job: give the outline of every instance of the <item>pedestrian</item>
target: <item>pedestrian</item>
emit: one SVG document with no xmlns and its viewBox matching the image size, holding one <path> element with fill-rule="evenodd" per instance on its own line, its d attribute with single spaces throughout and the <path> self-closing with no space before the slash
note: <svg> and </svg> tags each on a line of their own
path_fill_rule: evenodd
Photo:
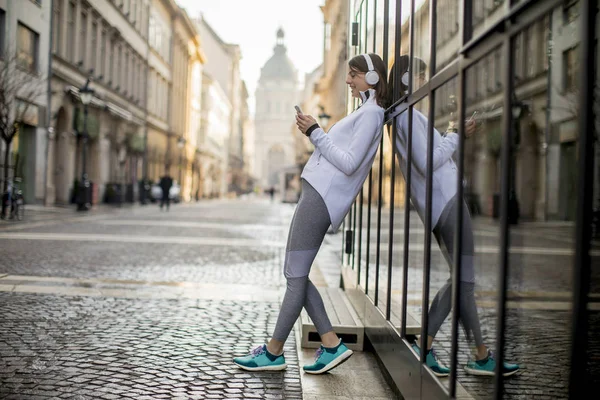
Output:
<svg viewBox="0 0 600 400">
<path fill-rule="evenodd" d="M 287 281 L 287 287 L 273 335 L 268 344 L 256 347 L 249 356 L 235 358 L 234 362 L 243 369 L 254 371 L 286 369 L 286 364 L 283 352 L 284 344 L 304 306 L 320 335 L 322 343 L 316 354 L 314 364 L 302 367 L 306 373 L 317 374 L 327 372 L 348 359 L 353 354 L 335 333 L 325 310 L 323 301 L 317 289 L 308 277 L 312 263 L 330 226 L 334 231 L 338 229 L 363 185 L 373 163 L 381 137 L 387 86 L 387 75 L 386 66 L 378 55 L 372 53 L 356 56 L 350 60 L 346 83 L 350 87 L 353 97 L 361 100 L 361 106 L 333 126 L 326 135 L 312 116 L 302 114 L 300 110 L 296 116 L 296 123 L 300 131 L 309 137 L 315 148 L 301 175 L 302 192 L 292 220 L 288 237 L 284 265 L 284 275 Z"/>
<path fill-rule="evenodd" d="M 274 201 L 275 188 L 272 186 L 266 191 L 268 192 L 270 197 L 271 203 L 275 202 Z"/>
<path fill-rule="evenodd" d="M 170 203 L 170 190 L 173 184 L 173 180 L 170 176 L 168 170 L 169 169 L 167 166 L 164 176 L 160 178 L 159 186 L 160 186 L 162 191 L 162 195 L 160 205 L 160 210 L 162 211 L 164 205 L 166 205 L 166 210 L 169 211 Z"/>
<path fill-rule="evenodd" d="M 493 354 L 484 344 L 474 294 L 475 281 L 474 262 L 474 244 L 472 222 L 466 202 L 456 197 L 457 175 L 457 168 L 452 158 L 459 142 L 459 137 L 451 120 L 451 129 L 443 136 L 434 127 L 433 142 L 433 176 L 431 217 L 434 236 L 451 270 L 453 265 L 454 236 L 458 207 L 463 207 L 460 291 L 460 320 L 468 340 L 473 335 L 476 347 L 475 359 L 468 362 L 465 368 L 466 372 L 475 375 L 493 375 L 496 364 Z M 412 131 L 411 201 L 423 222 L 425 215 L 427 160 L 428 120 L 422 113 L 413 108 Z M 444 286 L 437 293 L 429 309 L 426 364 L 436 376 L 449 376 L 449 369 L 439 364 L 432 346 L 435 336 L 451 310 L 452 302 L 452 278 L 450 277 Z M 402 173 L 406 176 L 407 170 L 408 112 L 404 112 L 396 118 L 397 127 L 396 146 Z M 402 55 L 391 69 L 388 92 L 394 87 L 394 75 L 396 67 L 400 69 L 401 82 L 398 83 L 403 92 L 408 91 L 409 59 L 408 55 Z M 423 81 L 425 77 L 426 63 L 416 57 L 412 68 L 418 80 Z M 518 371 L 519 365 L 504 363 L 502 371 L 506 377 Z M 472 118 L 466 122 L 466 138 L 470 137 L 476 130 L 476 121 Z M 414 343 L 413 348 L 419 353 L 419 347 Z M 418 88 L 424 82 L 418 82 Z"/>
</svg>

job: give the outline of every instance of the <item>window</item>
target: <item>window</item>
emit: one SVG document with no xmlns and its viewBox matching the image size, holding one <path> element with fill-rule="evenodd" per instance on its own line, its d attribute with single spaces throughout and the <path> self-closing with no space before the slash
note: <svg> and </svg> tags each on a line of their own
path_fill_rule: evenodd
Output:
<svg viewBox="0 0 600 400">
<path fill-rule="evenodd" d="M 55 0 L 53 4 L 54 5 L 53 14 L 53 21 L 52 26 L 53 34 L 52 50 L 54 54 L 60 54 L 60 45 L 61 41 L 62 29 L 61 13 L 63 6 L 63 0 Z"/>
<path fill-rule="evenodd" d="M 105 72 L 106 54 L 106 49 L 107 31 L 104 29 L 102 29 L 101 37 L 100 50 L 100 67 L 99 74 L 104 77 Z"/>
<path fill-rule="evenodd" d="M 5 34 L 5 11 L 1 9 L 0 10 L 0 58 L 1 60 L 4 56 L 4 52 Z"/>
<path fill-rule="evenodd" d="M 86 54 L 87 48 L 87 31 L 88 15 L 87 10 L 82 10 L 81 15 L 80 27 L 79 44 L 79 62 L 85 69 L 87 62 Z"/>
<path fill-rule="evenodd" d="M 476 25 L 484 19 L 484 5 L 482 1 L 478 1 L 474 1 L 473 4 L 473 24 Z"/>
<path fill-rule="evenodd" d="M 563 21 L 565 25 L 569 24 L 577 19 L 579 15 L 579 1 L 577 0 L 575 1 L 570 1 L 566 4 L 564 5 L 563 12 Z"/>
<path fill-rule="evenodd" d="M 577 89 L 578 84 L 577 79 L 577 75 L 579 67 L 579 64 L 577 60 L 578 50 L 578 45 L 572 48 L 567 50 L 563 53 L 563 88 L 565 92 L 571 92 Z"/>
<path fill-rule="evenodd" d="M 118 90 L 120 89 L 121 81 L 121 75 L 122 71 L 121 66 L 121 60 L 122 50 L 121 46 L 118 46 L 116 52 L 115 58 L 116 58 L 115 82 L 115 83 L 117 91 Z"/>
<path fill-rule="evenodd" d="M 128 94 L 129 80 L 129 64 L 130 60 L 129 53 L 126 49 L 125 53 L 124 64 L 125 68 L 124 73 L 123 92 L 124 92 L 126 96 Z"/>
<path fill-rule="evenodd" d="M 132 23 L 136 26 L 137 26 L 137 20 L 136 22 L 137 16 L 137 1 L 135 0 L 131 0 L 129 15 L 129 18 Z"/>
<path fill-rule="evenodd" d="M 114 53 L 115 55 L 114 46 L 114 41 L 111 39 L 109 43 L 108 52 L 109 50 L 108 59 L 107 57 L 108 67 L 108 81 L 109 85 L 113 85 L 114 75 L 113 76 L 114 68 Z"/>
<path fill-rule="evenodd" d="M 67 18 L 67 57 L 68 61 L 75 62 L 74 40 L 75 36 L 75 23 L 76 5 L 73 1 L 69 1 L 69 6 Z"/>
<path fill-rule="evenodd" d="M 525 45 L 527 49 L 524 58 L 526 61 L 524 68 L 526 77 L 530 78 L 535 76 L 538 71 L 539 60 L 537 56 L 536 47 L 537 43 L 537 38 L 535 34 L 535 30 L 536 26 L 532 25 L 525 30 Z"/>
<path fill-rule="evenodd" d="M 97 64 L 96 66 L 97 58 L 97 44 L 98 46 L 97 39 L 98 25 L 96 21 L 95 20 L 92 24 L 91 39 L 91 63 L 90 67 L 96 71 L 98 71 Z"/>
<path fill-rule="evenodd" d="M 19 67 L 33 73 L 37 72 L 38 64 L 38 47 L 39 35 L 21 23 L 18 23 L 17 38 L 17 62 Z"/>
</svg>

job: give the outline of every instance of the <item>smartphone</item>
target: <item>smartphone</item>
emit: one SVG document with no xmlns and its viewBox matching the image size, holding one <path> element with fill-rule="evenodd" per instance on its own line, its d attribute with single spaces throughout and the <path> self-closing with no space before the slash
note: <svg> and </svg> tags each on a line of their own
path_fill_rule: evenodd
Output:
<svg viewBox="0 0 600 400">
<path fill-rule="evenodd" d="M 298 105 L 295 105 L 294 108 L 295 108 L 297 113 L 301 115 L 303 114 L 302 110 L 301 109 Z"/>
</svg>

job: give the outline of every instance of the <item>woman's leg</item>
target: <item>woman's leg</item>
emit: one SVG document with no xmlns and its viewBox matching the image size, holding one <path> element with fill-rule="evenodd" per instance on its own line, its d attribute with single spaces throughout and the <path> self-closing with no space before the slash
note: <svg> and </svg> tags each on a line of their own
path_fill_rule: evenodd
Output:
<svg viewBox="0 0 600 400">
<path fill-rule="evenodd" d="M 478 351 L 478 358 L 484 358 L 487 354 L 487 349 L 483 344 L 480 326 L 474 294 L 474 285 L 475 281 L 473 260 L 474 256 L 474 244 L 471 218 L 465 203 L 454 199 L 446 207 L 437 226 L 434 230 L 434 234 L 447 261 L 452 270 L 453 265 L 454 233 L 457 208 L 459 204 L 463 206 L 463 218 L 461 262 L 461 286 L 459 303 L 460 307 L 461 321 L 468 338 L 472 332 Z M 451 304 L 452 280 L 451 279 L 438 291 L 430 308 L 428 330 L 428 348 L 432 346 L 433 339 L 450 312 Z"/>
<path fill-rule="evenodd" d="M 302 185 L 302 194 L 293 217 L 289 233 L 285 259 L 284 272 L 287 282 L 287 287 L 272 339 L 267 345 L 267 349 L 273 354 L 280 354 L 283 350 L 283 345 L 304 306 L 307 310 L 326 346 L 337 337 L 332 331 L 331 324 L 327 316 L 323 302 L 318 291 L 310 281 L 308 277 L 312 264 L 330 225 L 330 218 L 326 207 L 321 197 L 315 189 L 303 180 Z"/>
</svg>

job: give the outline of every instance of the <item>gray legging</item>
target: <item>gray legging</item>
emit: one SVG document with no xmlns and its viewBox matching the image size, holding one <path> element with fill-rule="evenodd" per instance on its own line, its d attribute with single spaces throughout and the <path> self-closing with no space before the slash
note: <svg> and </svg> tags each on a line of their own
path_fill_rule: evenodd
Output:
<svg viewBox="0 0 600 400">
<path fill-rule="evenodd" d="M 330 218 L 325 203 L 317 191 L 306 181 L 302 179 L 302 193 L 298 203 L 292 220 L 288 238 L 284 266 L 284 274 L 287 280 L 287 288 L 278 318 L 273 336 L 275 340 L 285 342 L 289 335 L 293 326 L 300 314 L 303 306 L 306 310 L 320 335 L 333 331 L 332 326 L 326 313 L 323 301 L 317 289 L 308 277 L 313 262 L 330 225 Z"/>
<path fill-rule="evenodd" d="M 451 270 L 453 265 L 454 232 L 457 216 L 457 209 L 459 205 L 463 205 L 462 246 L 460 288 L 460 319 L 468 339 L 472 332 L 477 346 L 483 345 L 483 341 L 480 326 L 474 294 L 475 278 L 473 261 L 474 255 L 474 244 L 471 218 L 466 204 L 455 197 L 445 207 L 433 232 L 443 254 Z M 447 282 L 437 293 L 431 305 L 428 324 L 428 335 L 434 337 L 449 314 L 451 309 L 452 301 L 452 277 Z"/>
</svg>

